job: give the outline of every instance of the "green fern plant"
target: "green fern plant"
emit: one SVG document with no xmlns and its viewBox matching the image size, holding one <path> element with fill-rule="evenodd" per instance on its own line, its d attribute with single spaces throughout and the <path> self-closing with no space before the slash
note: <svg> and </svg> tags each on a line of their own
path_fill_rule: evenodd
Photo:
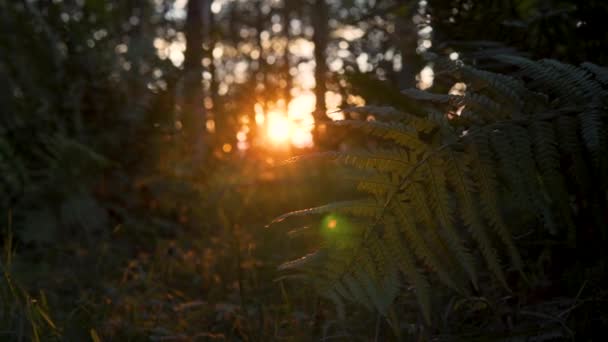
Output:
<svg viewBox="0 0 608 342">
<path fill-rule="evenodd" d="M 467 85 L 466 95 L 433 94 L 415 89 L 404 91 L 404 95 L 416 101 L 427 115 L 409 114 L 390 107 L 370 106 L 346 109 L 368 119 L 338 121 L 332 125 L 361 132 L 378 140 L 376 147 L 324 152 L 290 159 L 286 163 L 328 161 L 346 166 L 349 179 L 355 179 L 359 192 L 366 193 L 366 197 L 288 213 L 274 219 L 273 224 L 295 216 L 321 217 L 322 244 L 316 252 L 283 264 L 280 270 L 305 275 L 322 296 L 329 298 L 342 308 L 344 300 L 353 301 L 386 315 L 397 295 L 413 293 L 426 323 L 433 322 L 432 292 L 439 287 L 446 287 L 463 295 L 482 290 L 481 274 L 490 274 L 505 291 L 510 291 L 507 273 L 517 272 L 525 278 L 524 263 L 514 235 L 528 230 L 539 231 L 571 244 L 576 244 L 578 223 L 584 215 L 602 227 L 602 211 L 606 210 L 607 170 L 608 70 L 586 62 L 578 67 L 551 60 L 534 61 L 515 56 L 498 56 L 498 60 L 518 69 L 509 75 L 485 71 L 457 63 L 444 63 L 445 68 L 437 71 Z M 402 291 L 402 286 L 410 286 L 411 291 Z"/>
</svg>

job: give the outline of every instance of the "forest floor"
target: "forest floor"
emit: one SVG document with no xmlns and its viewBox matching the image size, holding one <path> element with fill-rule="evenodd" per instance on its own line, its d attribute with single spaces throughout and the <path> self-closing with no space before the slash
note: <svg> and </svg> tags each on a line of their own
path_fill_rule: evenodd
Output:
<svg viewBox="0 0 608 342">
<path fill-rule="evenodd" d="M 108 225 L 99 230 L 70 227 L 67 234 L 45 244 L 26 244 L 6 238 L 3 254 L 5 280 L 0 287 L 0 294 L 8 305 L 4 312 L 8 320 L 0 325 L 0 336 L 21 340 L 27 336 L 33 336 L 40 340 L 142 340 L 173 341 L 206 340 L 307 340 L 330 332 L 333 308 L 320 302 L 311 288 L 298 281 L 281 280 L 277 265 L 310 251 L 305 243 L 287 238 L 287 227 L 265 227 L 273 218 L 284 212 L 321 204 L 337 192 L 335 182 L 322 175 L 325 171 L 308 173 L 289 167 L 277 167 L 271 159 L 252 161 L 241 159 L 225 163 L 205 182 L 195 179 L 169 178 L 164 175 L 117 186 L 112 174 L 100 182 L 96 196 L 108 207 Z"/>
</svg>

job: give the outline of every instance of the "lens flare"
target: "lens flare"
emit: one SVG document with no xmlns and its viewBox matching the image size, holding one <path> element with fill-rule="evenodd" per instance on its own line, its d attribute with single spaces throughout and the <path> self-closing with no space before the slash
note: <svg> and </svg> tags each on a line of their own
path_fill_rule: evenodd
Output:
<svg viewBox="0 0 608 342">
<path fill-rule="evenodd" d="M 324 229 L 328 232 L 338 232 L 338 230 L 342 230 L 344 227 L 346 223 L 345 219 L 335 214 L 329 214 L 323 218 L 321 224 L 323 229 Z"/>
<path fill-rule="evenodd" d="M 327 224 L 327 228 L 332 229 L 336 228 L 337 224 L 337 220 L 335 219 L 330 219 Z"/>
</svg>

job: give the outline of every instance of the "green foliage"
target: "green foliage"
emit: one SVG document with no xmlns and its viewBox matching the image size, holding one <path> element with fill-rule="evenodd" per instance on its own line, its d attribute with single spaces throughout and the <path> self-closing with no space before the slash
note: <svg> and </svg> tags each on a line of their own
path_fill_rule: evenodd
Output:
<svg viewBox="0 0 608 342">
<path fill-rule="evenodd" d="M 2 330 L 3 339 L 10 340 L 21 340 L 25 339 L 37 342 L 45 340 L 58 340 L 61 336 L 61 332 L 52 319 L 49 308 L 49 303 L 44 292 L 40 291 L 38 298 L 30 294 L 14 277 L 12 273 L 14 248 L 12 232 L 9 218 L 9 227 L 4 231 L 5 235 L 0 257 L 0 301 L 3 305 L 0 309 L 0 327 Z"/>
<path fill-rule="evenodd" d="M 0 162 L 0 211 L 4 213 L 11 209 L 14 215 L 14 231 L 19 240 L 28 243 L 53 243 L 69 228 L 78 228 L 84 231 L 99 231 L 108 224 L 105 204 L 97 199 L 94 188 L 99 185 L 99 176 L 110 168 L 136 157 L 141 164 L 143 155 L 136 151 L 137 145 L 130 140 L 147 115 L 142 112 L 150 98 L 151 92 L 146 89 L 156 57 L 151 47 L 137 51 L 137 45 L 151 45 L 151 37 L 142 32 L 125 34 L 119 25 L 113 25 L 130 12 L 133 6 L 126 4 L 107 6 L 98 1 L 85 1 L 67 4 L 59 2 L 2 2 L 0 4 L 0 55 L 11 58 L 0 58 Z M 125 56 L 114 50 L 124 40 L 130 40 L 130 53 Z M 144 71 L 130 72 L 124 68 L 125 63 L 136 68 L 139 63 L 146 64 Z M 104 155 L 121 158 L 109 161 Z M 147 5 L 142 5 L 138 10 L 145 11 Z"/>
<path fill-rule="evenodd" d="M 579 239 L 581 222 L 602 222 L 602 210 L 605 206 L 608 115 L 608 91 L 606 87 L 606 69 L 587 63 L 577 67 L 552 60 L 533 61 L 513 56 L 499 56 L 498 60 L 519 67 L 514 75 L 498 74 L 455 63 L 446 68 L 445 73 L 468 86 L 464 96 L 436 94 L 415 90 L 404 91 L 404 95 L 417 101 L 428 115 L 411 115 L 389 107 L 363 107 L 345 110 L 367 115 L 361 120 L 337 121 L 334 126 L 360 131 L 377 139 L 377 147 L 325 152 L 292 159 L 288 163 L 322 159 L 335 161 L 349 169 L 359 191 L 372 194 L 373 198 L 335 203 L 282 215 L 275 222 L 294 216 L 340 213 L 357 219 L 357 223 L 348 227 L 349 233 L 324 238 L 319 252 L 283 265 L 281 270 L 305 274 L 319 292 L 341 307 L 343 299 L 357 302 L 386 316 L 402 285 L 411 285 L 423 318 L 429 324 L 436 320 L 430 294 L 444 286 L 465 296 L 485 290 L 497 283 L 508 293 L 513 285 L 507 274 L 516 273 L 526 279 L 525 266 L 515 236 L 530 231 L 572 245 Z M 495 281 L 482 283 L 489 273 Z M 321 224 L 320 231 L 328 230 L 327 224 Z M 437 117 L 437 109 L 445 114 Z"/>
<path fill-rule="evenodd" d="M 604 244 L 599 231 L 605 227 L 605 101 L 603 93 L 608 81 L 606 69 L 587 62 L 578 67 L 504 57 L 511 65 L 487 60 L 499 51 L 527 51 L 533 56 L 550 56 L 571 62 L 586 60 L 604 64 L 602 3 L 598 0 L 578 4 L 574 12 L 543 11 L 544 1 L 428 1 L 331 1 L 328 60 L 340 59 L 345 66 L 331 76 L 319 71 L 316 80 L 348 103 L 360 103 L 360 94 L 370 106 L 348 109 L 347 121 L 327 122 L 327 132 L 345 138 L 338 149 L 289 160 L 293 164 L 324 162 L 322 169 L 268 167 L 292 152 L 268 147 L 253 108 L 260 105 L 267 114 L 292 96 L 307 94 L 306 68 L 295 68 L 311 61 L 306 51 L 289 51 L 264 43 L 265 37 L 298 46 L 309 39 L 318 1 L 228 1 L 208 12 L 192 31 L 208 35 L 202 43 L 192 44 L 180 7 L 184 1 L 0 0 L 0 183 L 0 217 L 10 216 L 8 231 L 0 222 L 0 240 L 6 244 L 0 262 L 0 340 L 227 340 L 234 341 L 307 340 L 390 340 L 387 321 L 397 338 L 414 331 L 420 340 L 455 340 L 460 331 L 465 342 L 481 330 L 481 341 L 524 324 L 539 336 L 562 333 L 568 313 L 577 310 L 577 328 L 592 336 L 595 322 L 605 318 L 603 305 L 606 267 L 605 257 L 591 253 L 586 261 L 558 248 L 574 241 L 589 252 Z M 434 61 L 436 95 L 414 89 L 402 94 L 396 84 L 410 87 L 424 64 L 417 48 L 428 38 L 439 55 L 457 51 L 460 59 L 495 71 L 520 69 L 520 73 L 503 75 L 449 62 Z M 191 129 L 188 107 L 203 109 L 215 132 L 204 135 L 204 162 L 183 134 Z M 261 229 L 271 218 L 292 208 L 309 208 L 322 200 L 335 202 L 281 216 L 277 221 L 305 226 L 287 232 Z M 323 296 L 337 304 L 335 315 L 324 300 L 314 300 L 310 288 L 290 279 L 306 276 Z M 569 298 L 540 307 L 552 281 Z M 455 79 L 468 85 L 464 95 L 446 94 Z M 205 82 L 189 86 L 191 63 Z M 295 259 L 280 267 L 285 276 L 272 281 L 286 254 Z M 433 37 L 418 36 L 424 30 L 430 14 Z M 355 73 L 365 53 L 367 72 Z M 312 216 L 321 218 L 318 226 L 304 223 Z M 242 134 L 245 130 L 249 148 L 242 151 Z M 230 153 L 221 152 L 225 142 L 234 147 Z M 180 52 L 186 52 L 185 65 L 179 66 Z M 523 318 L 526 310 L 544 314 Z M 541 284 L 542 288 L 522 289 L 527 284 Z M 529 283 L 516 278 L 524 272 Z"/>
<path fill-rule="evenodd" d="M 498 54 L 523 54 L 536 58 L 544 58 L 549 57 L 570 63 L 579 63 L 583 61 L 591 61 L 606 65 L 608 56 L 602 48 L 602 42 L 606 40 L 606 33 L 601 29 L 602 25 L 597 19 L 607 16 L 608 10 L 607 2 L 600 0 L 591 0 L 583 2 L 572 0 L 518 0 L 514 1 L 492 0 L 481 2 L 438 0 L 429 6 L 434 36 L 441 44 L 432 44 L 435 51 L 443 53 L 457 51 L 462 58 L 480 63 L 496 64 L 491 59 Z"/>
</svg>

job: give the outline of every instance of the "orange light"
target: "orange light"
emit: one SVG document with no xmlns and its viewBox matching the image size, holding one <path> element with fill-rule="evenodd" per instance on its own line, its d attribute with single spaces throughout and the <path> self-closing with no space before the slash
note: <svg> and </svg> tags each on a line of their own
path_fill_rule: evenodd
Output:
<svg viewBox="0 0 608 342">
<path fill-rule="evenodd" d="M 215 131 L 215 121 L 211 119 L 210 119 L 206 121 L 206 128 L 209 133 L 214 133 Z"/>
<path fill-rule="evenodd" d="M 267 134 L 270 141 L 276 144 L 283 143 L 287 141 L 290 137 L 290 130 L 291 128 L 289 120 L 285 116 L 278 113 L 269 113 L 268 117 Z"/>
<path fill-rule="evenodd" d="M 335 219 L 331 219 L 328 223 L 327 226 L 329 229 L 333 229 L 336 228 L 337 224 L 337 221 Z"/>
<path fill-rule="evenodd" d="M 226 153 L 230 153 L 232 150 L 232 145 L 227 143 L 226 143 L 222 146 L 222 150 Z"/>
<path fill-rule="evenodd" d="M 264 106 L 257 102 L 254 107 L 256 125 L 264 127 L 266 143 L 282 148 L 290 145 L 299 148 L 305 148 L 313 145 L 312 132 L 314 125 L 314 119 L 311 113 L 314 111 L 315 99 L 314 94 L 309 91 L 294 93 L 293 99 L 286 105 L 284 100 L 280 99 L 275 103 L 269 103 Z M 266 111 L 263 107 L 271 107 Z"/>
</svg>

